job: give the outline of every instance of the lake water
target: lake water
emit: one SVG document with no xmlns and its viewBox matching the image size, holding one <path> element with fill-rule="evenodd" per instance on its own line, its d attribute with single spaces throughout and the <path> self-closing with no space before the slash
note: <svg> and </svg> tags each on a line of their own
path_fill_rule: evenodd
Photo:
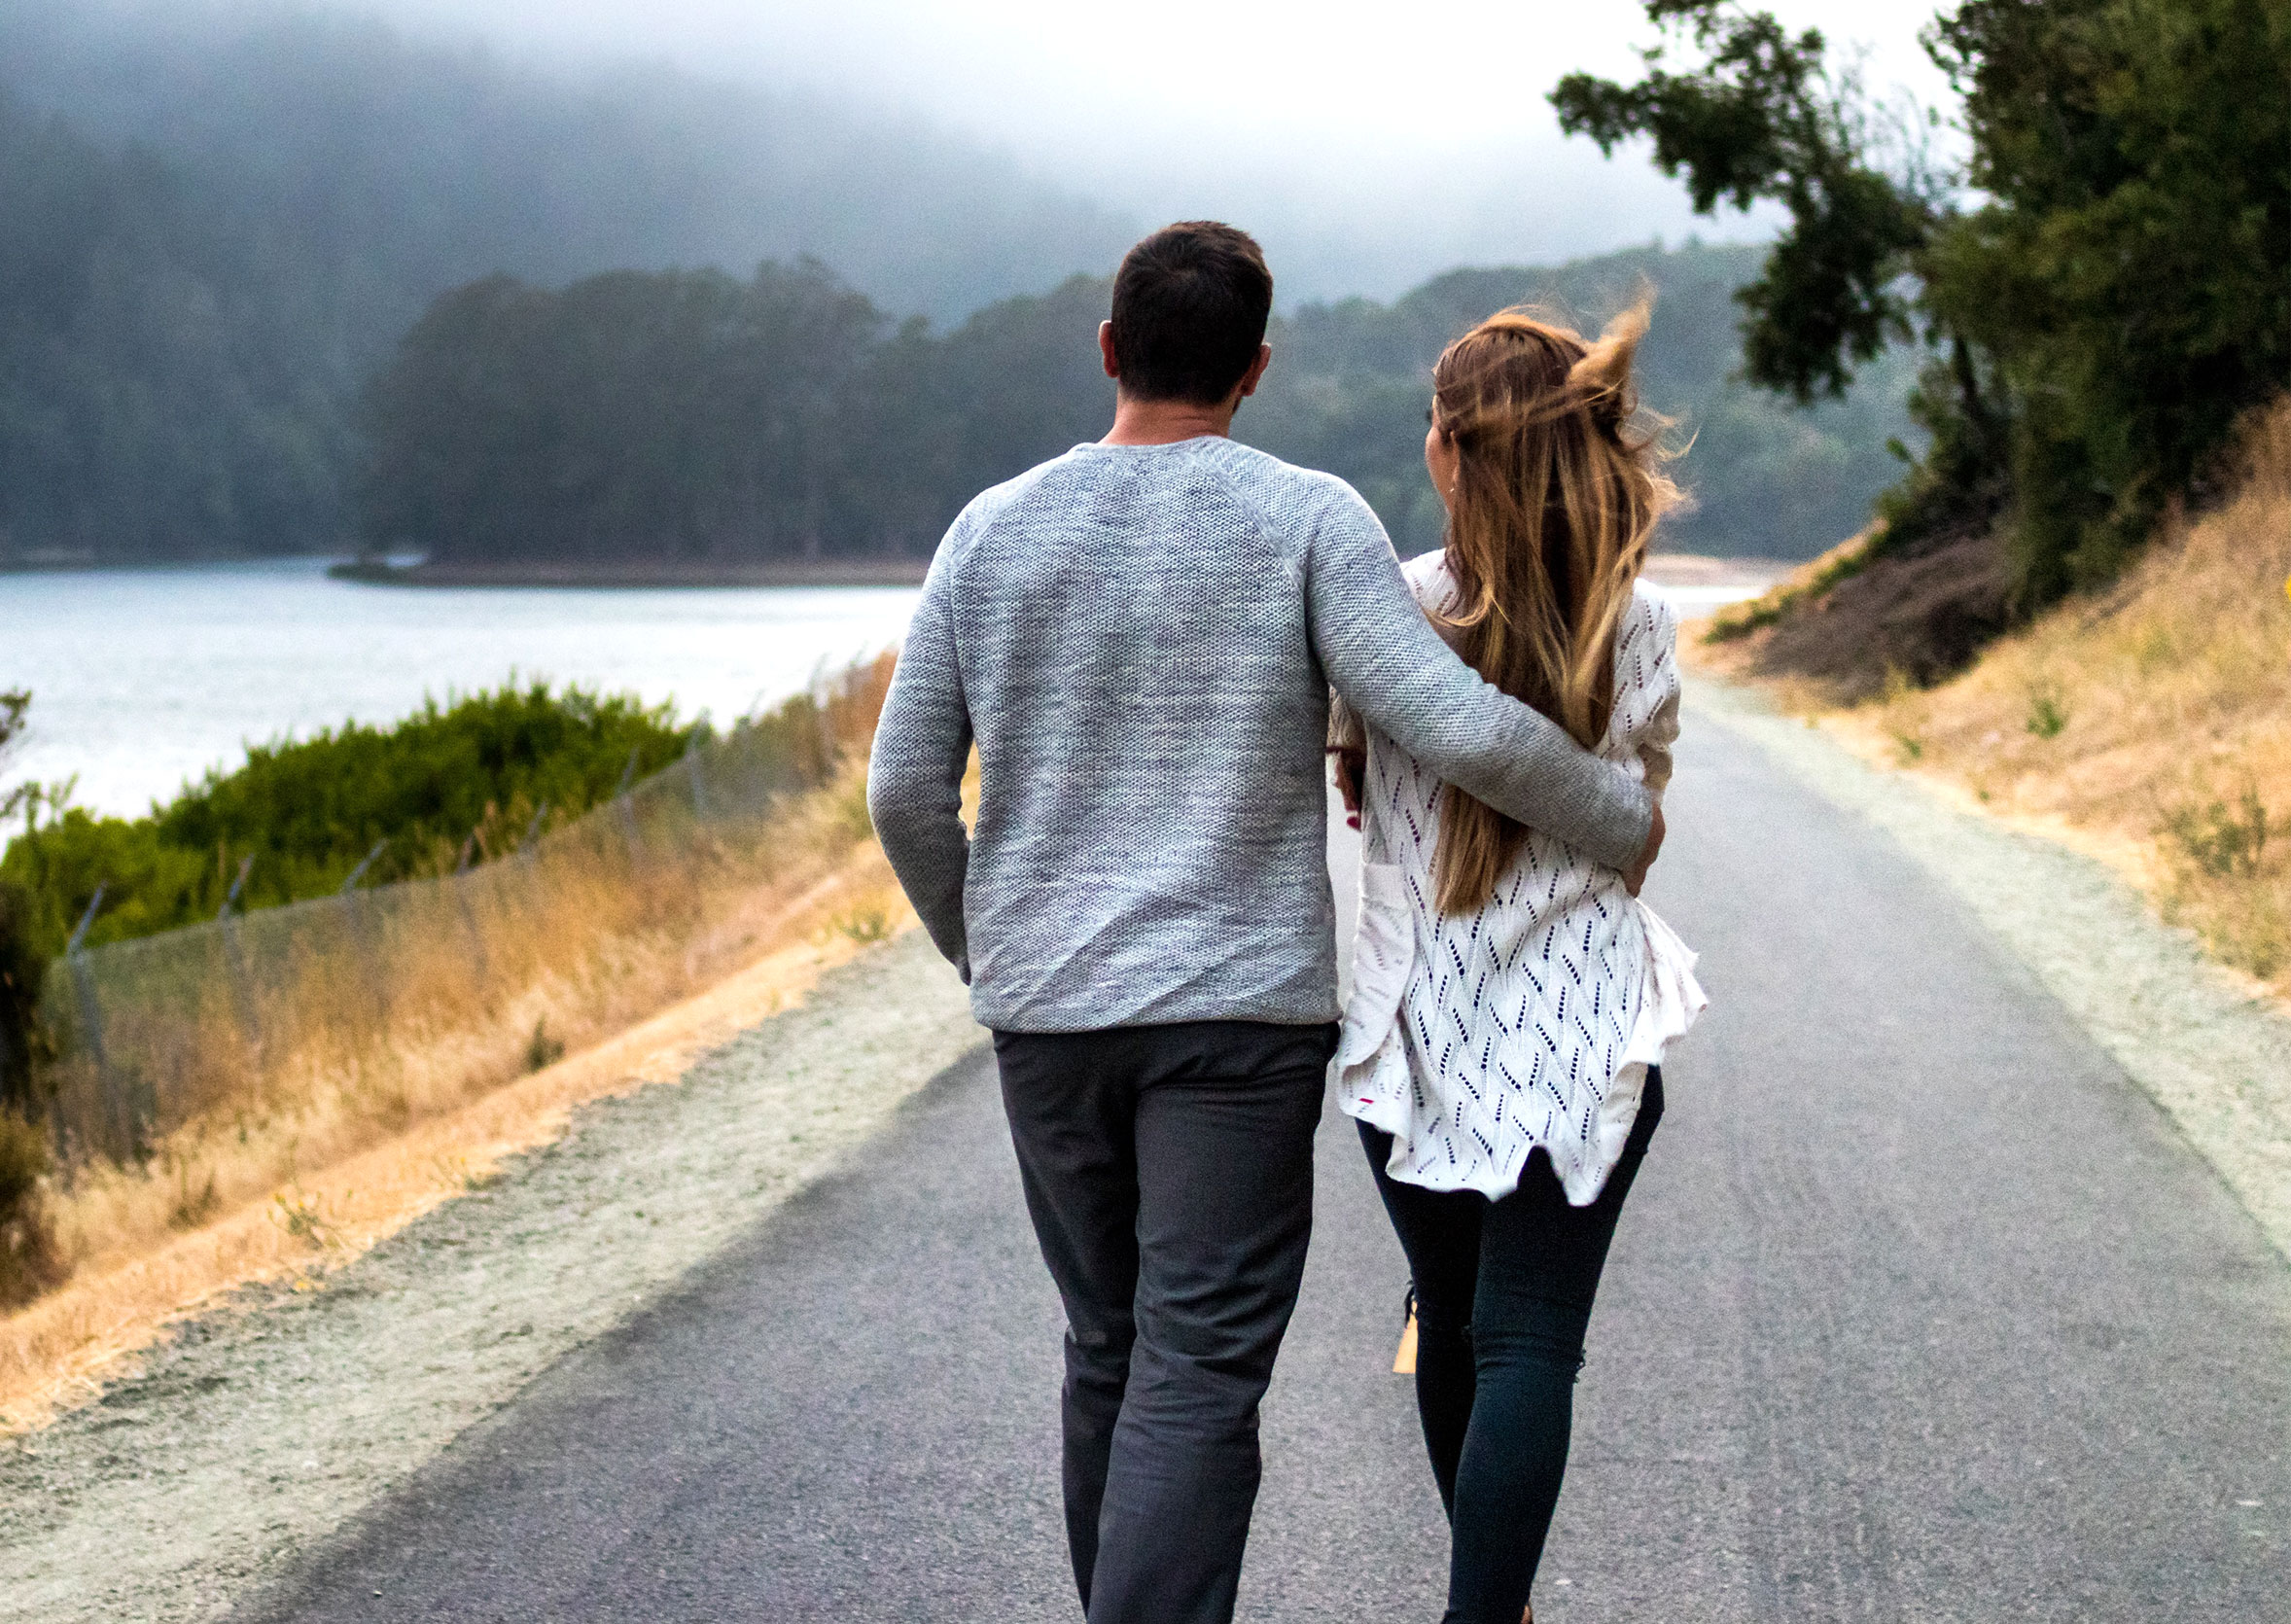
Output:
<svg viewBox="0 0 2291 1624">
<path fill-rule="evenodd" d="M 292 560 L 166 570 L 0 575 L 0 688 L 29 688 L 35 695 L 26 741 L 5 766 L 6 780 L 77 778 L 80 803 L 111 813 L 138 814 L 210 768 L 239 761 L 248 744 L 356 721 L 386 724 L 415 710 L 425 698 L 495 687 L 513 674 L 674 701 L 685 715 L 706 711 L 722 723 L 803 688 L 816 672 L 890 647 L 901 638 L 917 595 L 913 588 L 611 590 L 399 588 L 333 582 L 320 561 Z M 1687 580 L 1666 585 L 1688 615 L 1753 593 L 1756 583 Z"/>
<path fill-rule="evenodd" d="M 239 761 L 247 744 L 355 721 L 386 724 L 419 707 L 424 698 L 498 686 L 512 674 L 675 701 L 685 715 L 706 711 L 722 722 L 803 688 L 818 670 L 889 648 L 901 637 L 917 594 L 913 588 L 608 590 L 398 588 L 332 582 L 320 561 L 296 560 L 165 570 L 0 575 L 0 688 L 34 691 L 26 741 L 5 765 L 7 782 L 78 776 L 79 802 L 108 812 L 137 814 L 211 767 Z"/>
</svg>

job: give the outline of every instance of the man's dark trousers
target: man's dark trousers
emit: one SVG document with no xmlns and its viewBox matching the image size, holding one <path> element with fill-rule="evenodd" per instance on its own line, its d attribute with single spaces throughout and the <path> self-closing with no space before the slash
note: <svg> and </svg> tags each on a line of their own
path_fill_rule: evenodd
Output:
<svg viewBox="0 0 2291 1624">
<path fill-rule="evenodd" d="M 1314 1139 L 1336 1028 L 1216 1021 L 1061 1034 L 998 1033 L 994 1041 L 1029 1212 L 1069 1319 L 1063 1410 L 1065 1508 L 1075 1574 L 1090 1624 L 1224 1624 L 1230 1617 L 1259 1474 L 1258 1407 L 1296 1299 L 1310 1234 Z"/>
</svg>

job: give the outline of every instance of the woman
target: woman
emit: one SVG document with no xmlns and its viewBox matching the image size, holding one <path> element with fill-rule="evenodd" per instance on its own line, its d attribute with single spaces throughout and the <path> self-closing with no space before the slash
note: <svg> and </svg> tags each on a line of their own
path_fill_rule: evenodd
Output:
<svg viewBox="0 0 2291 1624">
<path fill-rule="evenodd" d="M 1452 1624 L 1510 1624 L 1523 1618 L 1564 1472 L 1584 1333 L 1618 1216 L 1662 1112 L 1661 1052 L 1703 1006 L 1690 952 L 1607 871 L 1437 780 L 1387 737 L 1339 738 L 1340 771 L 1363 827 L 1362 898 L 1354 982 L 1338 1057 L 1344 1109 L 1354 1116 L 1413 1275 L 1420 1420 L 1453 1535 L 1448 1617 Z M 1632 359 L 1647 325 L 1644 300 L 1592 343 L 1521 308 L 1498 313 L 1451 345 L 1438 362 L 1425 463 L 1448 511 L 1446 547 L 1406 572 L 1428 617 L 1468 664 L 1662 793 L 1680 697 L 1672 610 L 1637 582 L 1654 521 L 1676 497 L 1650 434 L 1636 431 Z"/>
</svg>

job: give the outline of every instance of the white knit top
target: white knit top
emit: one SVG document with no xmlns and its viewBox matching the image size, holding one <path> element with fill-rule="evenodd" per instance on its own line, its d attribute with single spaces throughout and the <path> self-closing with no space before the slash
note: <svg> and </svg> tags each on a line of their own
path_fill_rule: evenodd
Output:
<svg viewBox="0 0 2291 1624">
<path fill-rule="evenodd" d="M 1620 1155 L 1637 1113 L 1646 1070 L 1705 1006 L 1691 952 L 1645 905 L 1629 897 L 1621 876 L 1533 829 L 1487 904 L 1471 915 L 1442 915 L 1433 877 L 1443 781 L 1371 726 L 1361 821 L 1363 863 L 1354 975 L 1336 1065 L 1343 1110 L 1393 1136 L 1389 1175 L 1428 1189 L 1474 1189 L 1495 1200 L 1511 1193 L 1533 1149 L 1544 1147 L 1571 1204 L 1593 1202 Z M 1637 773 L 1659 794 L 1669 780 L 1680 694 L 1674 612 L 1642 583 L 1616 632 L 1613 713 L 1598 753 Z M 1440 553 L 1411 562 L 1405 572 L 1421 605 L 1444 608 L 1456 587 Z"/>
</svg>

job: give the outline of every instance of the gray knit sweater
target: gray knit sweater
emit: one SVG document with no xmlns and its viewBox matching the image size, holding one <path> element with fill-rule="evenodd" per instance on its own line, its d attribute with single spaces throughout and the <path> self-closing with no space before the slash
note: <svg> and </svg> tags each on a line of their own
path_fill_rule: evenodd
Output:
<svg viewBox="0 0 2291 1624">
<path fill-rule="evenodd" d="M 1652 803 L 1636 781 L 1579 749 L 1551 722 L 1486 684 L 1443 646 L 1409 594 L 1381 523 L 1348 484 L 1216 437 L 1155 446 L 1083 445 L 976 498 L 953 523 L 932 566 L 897 669 L 873 751 L 868 802 L 886 854 L 936 944 L 969 980 L 975 1018 L 998 1031 L 1055 1032 L 1212 1019 L 1315 1024 L 1337 1015 L 1332 899 L 1326 872 L 1323 750 L 1330 688 L 1439 775 L 1608 866 L 1626 866 L 1645 842 Z M 965 835 L 959 792 L 974 738 L 983 774 L 975 831 Z"/>
</svg>

